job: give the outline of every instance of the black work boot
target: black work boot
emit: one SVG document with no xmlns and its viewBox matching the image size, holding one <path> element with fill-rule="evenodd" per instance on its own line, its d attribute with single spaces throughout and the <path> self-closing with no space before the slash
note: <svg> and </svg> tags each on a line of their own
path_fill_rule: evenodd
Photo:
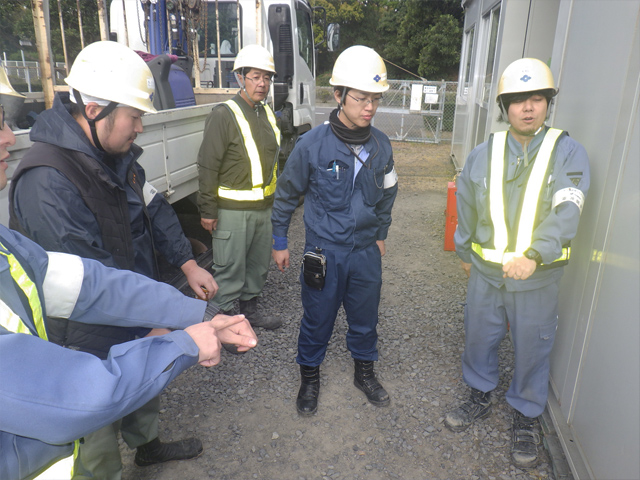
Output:
<svg viewBox="0 0 640 480">
<path fill-rule="evenodd" d="M 232 344 L 222 343 L 222 347 L 228 352 L 234 355 L 242 355 L 246 353 L 248 352 L 246 351 L 238 351 L 238 347 L 236 345 Z"/>
<path fill-rule="evenodd" d="M 222 347 L 228 352 L 235 355 L 241 355 L 247 353 L 246 351 L 241 352 L 239 351 L 237 346 L 233 344 L 230 344 L 222 343 Z M 234 316 L 235 315 L 233 307 L 230 310 L 226 311 L 221 311 L 220 313 L 224 315 L 230 316 Z"/>
<path fill-rule="evenodd" d="M 304 416 L 309 416 L 315 414 L 317 410 L 318 399 L 320 383 L 320 379 L 319 366 L 313 367 L 304 365 L 300 365 L 301 379 L 301 384 L 297 398 L 296 403 L 298 413 Z"/>
<path fill-rule="evenodd" d="M 512 434 L 511 458 L 514 465 L 519 468 L 530 468 L 536 466 L 538 462 L 538 444 L 540 444 L 540 436 L 537 430 L 538 423 L 537 418 L 526 417 L 516 410 L 513 417 Z"/>
<path fill-rule="evenodd" d="M 491 399 L 490 401 L 491 392 L 484 393 L 479 390 L 472 388 L 471 391 L 470 399 L 458 407 L 448 412 L 445 417 L 444 423 L 449 429 L 455 432 L 459 432 L 464 430 L 470 426 L 476 420 L 487 417 L 491 412 Z"/>
<path fill-rule="evenodd" d="M 354 385 L 363 392 L 364 392 L 369 402 L 376 406 L 387 406 L 390 402 L 390 397 L 384 388 L 377 379 L 374 370 L 374 361 L 363 361 L 354 359 L 355 366 L 354 377 Z"/>
<path fill-rule="evenodd" d="M 240 313 L 244 315 L 250 323 L 253 328 L 257 327 L 264 328 L 268 330 L 274 330 L 281 326 L 283 322 L 282 319 L 271 316 L 263 316 L 261 312 L 258 310 L 257 301 L 257 296 L 247 301 L 239 300 L 239 305 Z"/>
<path fill-rule="evenodd" d="M 174 460 L 183 460 L 196 457 L 203 452 L 203 446 L 200 440 L 196 438 L 190 438 L 174 442 L 162 443 L 157 437 L 153 440 L 137 448 L 134 461 L 136 465 L 142 467 Z"/>
</svg>

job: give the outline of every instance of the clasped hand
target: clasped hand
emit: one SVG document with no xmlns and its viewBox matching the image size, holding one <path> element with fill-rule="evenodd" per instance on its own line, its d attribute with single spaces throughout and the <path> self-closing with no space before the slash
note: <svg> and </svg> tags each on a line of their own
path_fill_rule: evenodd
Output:
<svg viewBox="0 0 640 480">
<path fill-rule="evenodd" d="M 232 344 L 237 346 L 239 352 L 245 352 L 257 345 L 257 337 L 250 324 L 243 315 L 230 316 L 218 314 L 211 321 L 195 324 L 186 328 L 185 332 L 189 334 L 196 344 L 199 349 L 199 364 L 206 367 L 210 367 L 216 365 L 220 362 L 221 343 Z"/>
<path fill-rule="evenodd" d="M 503 278 L 512 278 L 518 280 L 524 280 L 530 277 L 535 272 L 537 265 L 534 260 L 522 256 L 520 257 L 515 257 L 503 265 Z"/>
</svg>

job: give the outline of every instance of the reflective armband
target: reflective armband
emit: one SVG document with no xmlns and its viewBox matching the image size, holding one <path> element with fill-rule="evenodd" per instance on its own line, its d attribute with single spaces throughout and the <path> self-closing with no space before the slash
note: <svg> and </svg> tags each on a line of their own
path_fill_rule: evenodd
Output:
<svg viewBox="0 0 640 480">
<path fill-rule="evenodd" d="M 75 255 L 57 252 L 46 252 L 49 258 L 47 270 L 43 284 L 43 291 L 48 316 L 68 319 L 72 313 L 77 303 L 82 287 L 84 276 L 84 265 L 81 258 Z"/>
<path fill-rule="evenodd" d="M 392 187 L 397 184 L 398 178 L 397 172 L 395 170 L 395 166 L 394 168 L 393 166 L 391 171 L 385 174 L 384 179 L 384 189 L 387 189 Z"/>
<path fill-rule="evenodd" d="M 568 187 L 560 190 L 555 193 L 552 200 L 552 208 L 557 207 L 560 203 L 567 202 L 573 202 L 579 209 L 581 215 L 585 198 L 584 193 L 580 190 L 576 188 L 572 187 Z"/>
</svg>

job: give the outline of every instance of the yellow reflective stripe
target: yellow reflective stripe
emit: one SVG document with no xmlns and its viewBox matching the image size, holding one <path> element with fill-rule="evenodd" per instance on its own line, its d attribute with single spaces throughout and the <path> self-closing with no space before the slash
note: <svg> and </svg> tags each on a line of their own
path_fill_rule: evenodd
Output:
<svg viewBox="0 0 640 480">
<path fill-rule="evenodd" d="M 28 328 L 24 323 L 20 317 L 12 310 L 0 299 L 0 325 L 7 329 L 9 332 L 19 333 L 32 334 Z"/>
<path fill-rule="evenodd" d="M 504 160 L 504 155 L 507 139 L 507 131 L 498 132 L 493 135 L 491 151 L 492 149 L 490 181 L 490 196 L 489 200 L 490 214 L 494 230 L 494 246 L 496 251 L 504 252 L 508 245 L 508 236 L 505 217 L 505 212 L 503 196 Z"/>
<path fill-rule="evenodd" d="M 489 202 L 489 209 L 494 231 L 494 249 L 483 249 L 484 254 L 477 253 L 485 260 L 497 263 L 505 264 L 513 258 L 521 255 L 531 245 L 537 208 L 539 203 L 539 197 L 553 150 L 562 130 L 551 128 L 546 133 L 527 182 L 520 219 L 516 233 L 516 244 L 514 252 L 506 252 L 508 245 L 508 236 L 506 222 L 506 209 L 503 196 L 504 174 L 504 153 L 507 147 L 508 131 L 493 133 L 491 148 L 491 164 Z"/>
<path fill-rule="evenodd" d="M 273 168 L 271 179 L 272 177 L 271 183 L 264 188 L 264 196 L 267 197 L 272 195 L 275 193 L 277 178 L 277 170 L 278 164 L 277 161 L 274 165 L 274 170 Z"/>
<path fill-rule="evenodd" d="M 263 191 L 256 191 L 263 187 L 262 167 L 257 146 L 252 136 L 250 126 L 243 114 L 239 106 L 232 100 L 224 102 L 234 114 L 248 154 L 251 166 L 251 171 L 253 190 L 234 190 L 227 187 L 219 187 L 218 192 L 219 197 L 235 200 L 246 201 L 257 201 L 274 194 L 275 192 L 277 176 L 277 154 L 269 185 L 265 186 Z M 280 132 L 276 123 L 276 118 L 273 112 L 269 106 L 265 104 L 264 107 L 269 122 L 273 130 L 278 147 L 280 146 Z"/>
<path fill-rule="evenodd" d="M 269 121 L 274 132 L 275 137 L 278 147 L 280 146 L 281 141 L 279 127 L 278 129 L 275 115 L 269 105 L 265 104 L 264 108 L 267 114 L 267 117 Z"/>
<path fill-rule="evenodd" d="M 252 183 L 253 187 L 262 186 L 263 182 L 262 172 L 262 168 L 258 151 L 257 146 L 252 136 L 250 126 L 237 103 L 232 100 L 225 101 L 225 103 L 235 115 L 237 123 L 240 129 L 249 158 L 251 165 L 251 169 Z"/>
<path fill-rule="evenodd" d="M 32 313 L 33 320 L 40 339 L 48 340 L 43 318 L 42 309 L 37 289 L 35 284 L 29 277 L 23 268 L 13 254 L 0 251 L 0 254 L 4 255 L 7 259 L 9 264 L 12 277 L 23 292 L 28 300 Z M 18 333 L 25 333 L 30 332 L 24 323 L 20 320 L 26 331 L 20 331 L 13 329 L 9 330 Z M 7 250 L 1 242 L 0 247 Z"/>
<path fill-rule="evenodd" d="M 270 184 L 264 188 L 264 196 L 267 197 L 273 195 L 275 192 L 277 179 L 277 175 L 278 163 L 277 161 L 278 153 L 276 153 L 276 159 L 272 173 L 271 180 Z M 270 123 L 275 135 L 276 141 L 279 148 L 280 146 L 281 139 L 280 136 L 280 132 L 277 126 L 276 122 L 276 118 L 273 112 L 269 106 L 265 105 L 265 110 L 267 113 L 267 117 Z"/>
<path fill-rule="evenodd" d="M 493 262 L 493 263 L 502 264 L 502 260 L 504 252 L 493 249 L 484 248 L 480 245 L 476 243 L 472 243 L 472 250 L 481 258 L 486 261 Z"/>
<path fill-rule="evenodd" d="M 526 187 L 523 204 L 518 228 L 516 244 L 514 253 L 519 256 L 531 245 L 534 225 L 540 194 L 552 153 L 557 140 L 561 134 L 562 130 L 552 128 L 547 131 L 538 153 L 530 176 Z"/>
<path fill-rule="evenodd" d="M 24 293 L 28 300 L 31 308 L 36 329 L 40 338 L 49 341 L 44 324 L 41 305 L 37 289 L 35 284 L 30 278 L 13 254 L 0 251 L 0 254 L 6 257 L 9 264 L 12 277 Z M 76 440 L 74 444 L 73 456 L 68 457 L 57 462 L 42 473 L 35 479 L 64 478 L 72 479 L 73 475 L 73 466 L 79 453 L 80 441 Z M 21 318 L 14 312 L 0 299 L 0 324 L 8 330 L 15 333 L 31 334 L 31 332 Z M 71 460 L 68 476 L 66 472 L 61 472 L 60 469 L 65 470 Z M 0 241 L 0 248 L 7 249 Z"/>
<path fill-rule="evenodd" d="M 252 190 L 235 190 L 223 187 L 219 187 L 218 192 L 218 196 L 222 198 L 241 201 L 256 201 L 264 199 L 264 190 L 260 187 L 253 188 Z"/>
<path fill-rule="evenodd" d="M 480 245 L 476 243 L 472 243 L 472 250 L 481 258 L 486 261 L 502 265 L 517 255 L 511 252 L 503 253 L 493 249 L 484 248 Z M 569 260 L 570 256 L 570 247 L 563 247 L 561 256 L 551 262 L 552 263 Z M 541 265 L 550 265 L 545 263 L 544 263 Z"/>
<path fill-rule="evenodd" d="M 78 440 L 75 440 L 74 445 L 73 458 L 73 462 L 70 474 L 70 478 L 74 478 L 74 467 L 79 454 L 80 442 L 79 438 Z"/>
<path fill-rule="evenodd" d="M 74 450 L 73 454 L 59 460 L 47 468 L 46 470 L 32 480 L 71 480 L 74 475 L 74 464 L 77 458 L 79 446 L 79 440 L 74 441 Z"/>
</svg>

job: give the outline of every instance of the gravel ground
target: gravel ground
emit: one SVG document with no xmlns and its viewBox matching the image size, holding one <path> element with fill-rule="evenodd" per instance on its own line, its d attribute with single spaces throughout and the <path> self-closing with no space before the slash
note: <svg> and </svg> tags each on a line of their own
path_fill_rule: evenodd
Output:
<svg viewBox="0 0 640 480">
<path fill-rule="evenodd" d="M 373 407 L 353 384 L 353 363 L 345 346 L 346 320 L 341 309 L 322 369 L 318 414 L 302 418 L 296 413 L 295 400 L 299 385 L 299 369 L 295 362 L 297 334 L 302 311 L 298 279 L 304 234 L 301 207 L 295 213 L 290 232 L 291 269 L 282 275 L 272 264 L 261 305 L 270 314 L 280 315 L 286 322 L 276 331 L 258 330 L 260 345 L 243 357 L 224 353 L 221 365 L 210 369 L 194 366 L 171 384 L 162 397 L 160 438 L 167 441 L 194 435 L 202 439 L 206 451 L 197 459 L 143 468 L 133 466 L 133 451 L 123 445 L 124 479 L 315 480 L 441 479 L 460 480 L 534 480 L 554 479 L 547 452 L 542 449 L 542 464 L 524 472 L 509 463 L 511 409 L 504 400 L 513 362 L 511 344 L 505 339 L 500 350 L 502 379 L 494 394 L 493 415 L 460 433 L 452 433 L 443 426 L 443 416 L 450 406 L 468 398 L 468 389 L 461 380 L 460 355 L 463 349 L 463 307 L 466 291 L 466 279 L 453 252 L 443 252 L 446 187 L 455 172 L 449 160 L 449 146 L 394 143 L 394 153 L 400 185 L 383 264 L 382 302 L 380 307 L 378 376 L 393 400 L 388 408 Z"/>
</svg>

